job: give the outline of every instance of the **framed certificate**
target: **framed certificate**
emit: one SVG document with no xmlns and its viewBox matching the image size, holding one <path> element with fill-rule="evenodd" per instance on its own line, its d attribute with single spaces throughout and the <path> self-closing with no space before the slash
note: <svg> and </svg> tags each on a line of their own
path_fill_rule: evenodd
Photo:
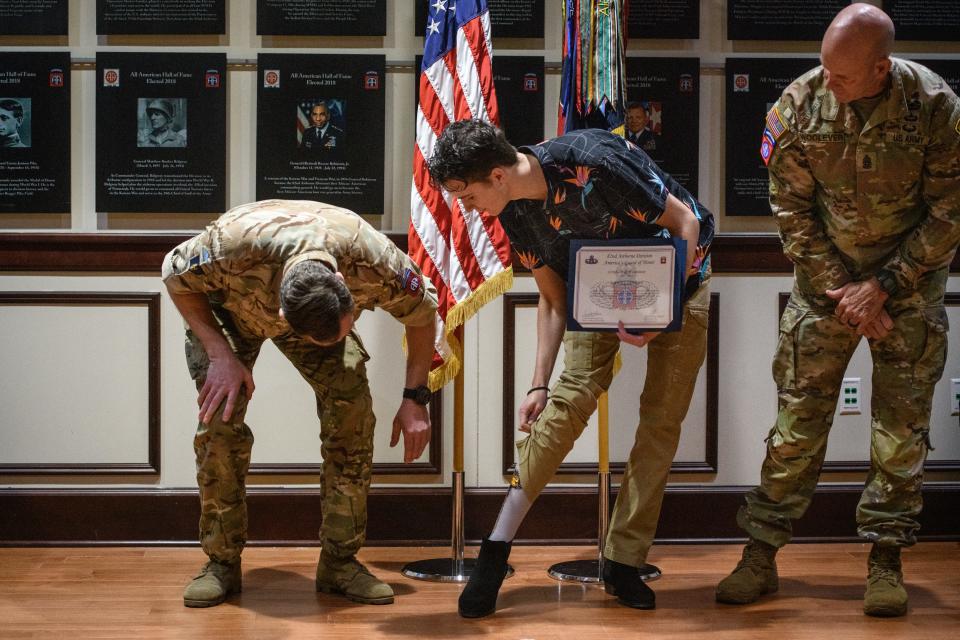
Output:
<svg viewBox="0 0 960 640">
<path fill-rule="evenodd" d="M 616 331 L 620 320 L 630 332 L 657 331 L 665 332 L 679 330 L 682 322 L 682 305 L 686 243 L 683 239 L 649 238 L 643 239 L 610 241 L 574 240 L 570 242 L 570 281 L 567 288 L 568 306 L 567 329 L 578 331 Z"/>
</svg>

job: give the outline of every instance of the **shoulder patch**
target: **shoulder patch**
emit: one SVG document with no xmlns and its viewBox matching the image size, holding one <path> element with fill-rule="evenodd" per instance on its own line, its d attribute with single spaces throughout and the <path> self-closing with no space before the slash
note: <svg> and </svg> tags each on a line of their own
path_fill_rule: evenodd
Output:
<svg viewBox="0 0 960 640">
<path fill-rule="evenodd" d="M 768 113 L 766 117 L 766 124 L 767 128 L 774 138 L 774 140 L 777 140 L 786 132 L 787 128 L 785 121 L 778 108 L 775 105 Z"/>
<path fill-rule="evenodd" d="M 770 159 L 777 142 L 769 128 L 765 128 L 763 132 L 760 149 L 760 154 L 765 166 L 769 164 Z"/>
<path fill-rule="evenodd" d="M 419 295 L 421 284 L 421 279 L 411 268 L 405 268 L 403 272 L 397 276 L 401 289 L 405 291 L 408 295 L 415 296 Z"/>
<path fill-rule="evenodd" d="M 202 275 L 204 265 L 208 264 L 213 260 L 206 246 L 202 246 L 199 253 L 190 257 L 187 264 L 187 269 L 192 273 L 196 275 Z"/>
</svg>

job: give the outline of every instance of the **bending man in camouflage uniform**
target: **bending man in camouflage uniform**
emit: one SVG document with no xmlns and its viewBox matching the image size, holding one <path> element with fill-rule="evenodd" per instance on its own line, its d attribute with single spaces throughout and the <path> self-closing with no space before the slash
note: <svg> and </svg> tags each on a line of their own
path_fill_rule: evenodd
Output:
<svg viewBox="0 0 960 640">
<path fill-rule="evenodd" d="M 921 65 L 888 56 L 893 43 L 893 23 L 884 12 L 867 4 L 853 4 L 840 12 L 826 31 L 821 50 L 822 64 L 791 84 L 767 116 L 761 154 L 769 163 L 771 205 L 779 226 L 785 252 L 795 265 L 795 285 L 780 325 L 780 342 L 772 367 L 779 394 L 779 416 L 768 438 L 760 486 L 748 494 L 736 520 L 751 538 L 735 571 L 718 585 L 716 596 L 719 602 L 747 603 L 778 589 L 775 552 L 791 539 L 791 521 L 803 515 L 816 488 L 844 371 L 859 341 L 866 335 L 873 359 L 871 468 L 857 511 L 858 533 L 872 543 L 863 611 L 876 616 L 904 615 L 908 597 L 902 583 L 900 548 L 914 544 L 921 504 L 922 471 L 927 452 L 932 394 L 945 365 L 947 321 L 943 299 L 949 266 L 960 239 L 960 102 L 943 80 Z"/>
<path fill-rule="evenodd" d="M 240 556 L 248 534 L 244 484 L 254 437 L 243 416 L 255 388 L 251 371 L 263 341 L 270 339 L 314 389 L 321 426 L 322 479 L 322 549 L 316 577 L 317 590 L 340 593 L 361 603 L 384 604 L 394 601 L 392 589 L 372 576 L 354 557 L 365 539 L 366 500 L 371 477 L 374 418 L 365 367 L 368 356 L 353 326 L 361 310 L 381 307 L 406 325 L 408 349 L 405 395 L 393 422 L 392 447 L 403 432 L 406 463 L 420 456 L 430 437 L 426 382 L 432 355 L 437 296 L 432 284 L 391 241 L 349 210 L 314 202 L 274 200 L 236 207 L 209 225 L 205 231 L 172 250 L 163 261 L 163 279 L 174 303 L 188 324 L 186 347 L 188 366 L 199 391 L 200 421 L 194 443 L 201 503 L 200 542 L 210 560 L 183 593 L 185 606 L 214 606 L 241 588 Z"/>
</svg>

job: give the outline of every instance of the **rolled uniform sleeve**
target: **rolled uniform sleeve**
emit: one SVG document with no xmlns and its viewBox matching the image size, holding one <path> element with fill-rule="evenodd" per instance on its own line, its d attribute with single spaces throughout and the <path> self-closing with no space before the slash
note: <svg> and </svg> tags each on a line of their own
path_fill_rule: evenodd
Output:
<svg viewBox="0 0 960 640">
<path fill-rule="evenodd" d="M 892 257 L 881 269 L 894 279 L 899 288 L 907 290 L 915 289 L 921 276 L 928 272 L 949 266 L 960 240 L 960 99 L 952 95 L 944 95 L 944 103 L 933 113 L 931 125 L 932 138 L 925 155 L 922 177 L 922 195 L 928 209 L 928 214 L 918 226 L 906 237 Z"/>
<path fill-rule="evenodd" d="M 769 160 L 769 202 L 778 227 L 785 255 L 794 263 L 799 283 L 812 289 L 811 293 L 823 295 L 826 290 L 838 288 L 852 279 L 835 246 L 829 238 L 817 211 L 815 200 L 815 179 L 802 147 L 798 140 L 795 107 L 791 99 L 785 96 L 775 106 L 783 117 L 787 128 L 777 140 Z"/>
<path fill-rule="evenodd" d="M 162 263 L 161 278 L 170 292 L 183 294 L 194 293 L 206 293 L 223 288 L 224 266 L 223 261 L 215 260 L 209 231 L 205 231 L 177 246 L 166 255 Z"/>
</svg>

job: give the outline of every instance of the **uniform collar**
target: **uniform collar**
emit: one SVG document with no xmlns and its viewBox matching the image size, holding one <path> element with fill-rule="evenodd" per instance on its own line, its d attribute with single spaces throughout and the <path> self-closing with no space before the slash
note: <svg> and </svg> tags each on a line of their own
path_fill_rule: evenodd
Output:
<svg viewBox="0 0 960 640">
<path fill-rule="evenodd" d="M 336 258 L 328 252 L 323 250 L 313 250 L 302 253 L 287 260 L 283 266 L 281 280 L 289 271 L 295 265 L 307 260 L 316 260 L 322 262 L 335 273 L 340 270 Z"/>
<path fill-rule="evenodd" d="M 898 120 L 908 113 L 907 97 L 904 90 L 902 63 L 897 58 L 891 57 L 890 79 L 886 97 L 878 106 L 865 124 L 864 130 L 883 122 L 890 120 Z M 822 87 L 816 92 L 821 101 L 820 108 L 820 118 L 827 121 L 846 120 L 849 106 L 838 102 L 834 94 L 824 87 Z"/>
</svg>

